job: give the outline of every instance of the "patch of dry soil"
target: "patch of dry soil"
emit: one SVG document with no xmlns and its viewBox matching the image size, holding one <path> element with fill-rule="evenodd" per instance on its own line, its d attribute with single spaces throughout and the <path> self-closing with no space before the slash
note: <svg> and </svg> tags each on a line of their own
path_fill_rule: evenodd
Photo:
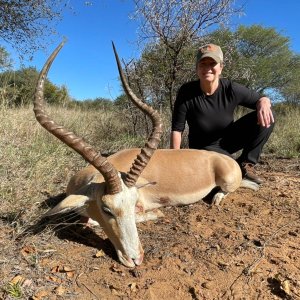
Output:
<svg viewBox="0 0 300 300">
<path fill-rule="evenodd" d="M 77 224 L 60 230 L 56 229 L 54 234 L 42 232 L 15 241 L 14 248 L 10 247 L 10 252 L 1 257 L 2 268 L 0 281 L 2 286 L 17 275 L 22 277 L 22 287 L 24 294 L 35 299 L 176 299 L 184 300 L 193 299 L 300 299 L 300 173 L 299 160 L 273 159 L 264 158 L 259 169 L 260 174 L 267 180 L 258 192 L 241 189 L 229 195 L 219 207 L 210 207 L 206 200 L 189 206 L 164 208 L 165 219 L 138 225 L 140 238 L 145 250 L 145 257 L 142 265 L 133 269 L 127 268 L 118 263 L 113 248 L 100 228 L 89 229 Z M 6 240 L 10 238 L 10 226 L 3 224 L 0 236 L 2 249 L 5 249 Z M 2 298 L 10 299 L 7 293 L 2 291 Z"/>
</svg>

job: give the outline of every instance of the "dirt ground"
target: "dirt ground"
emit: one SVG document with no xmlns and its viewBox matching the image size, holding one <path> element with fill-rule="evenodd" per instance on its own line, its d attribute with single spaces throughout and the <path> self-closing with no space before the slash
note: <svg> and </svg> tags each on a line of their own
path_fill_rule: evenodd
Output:
<svg viewBox="0 0 300 300">
<path fill-rule="evenodd" d="M 163 208 L 165 218 L 138 225 L 139 235 L 145 251 L 145 256 L 143 264 L 133 269 L 125 267 L 118 262 L 113 248 L 100 228 L 87 228 L 80 224 L 72 224 L 68 219 L 57 221 L 51 220 L 52 225 L 39 223 L 27 230 L 26 234 L 16 237 L 12 233 L 16 229 L 4 219 L 0 219 L 0 268 L 1 299 L 14 299 L 12 289 L 22 289 L 21 299 L 146 299 L 178 299 L 182 300 L 189 299 L 209 300 L 220 299 L 300 299 L 300 160 L 278 159 L 264 157 L 258 171 L 266 180 L 258 192 L 241 188 L 227 197 L 220 207 L 210 207 L 208 198 L 190 206 Z M 56 201 L 63 199 L 62 194 L 47 200 Z"/>
</svg>

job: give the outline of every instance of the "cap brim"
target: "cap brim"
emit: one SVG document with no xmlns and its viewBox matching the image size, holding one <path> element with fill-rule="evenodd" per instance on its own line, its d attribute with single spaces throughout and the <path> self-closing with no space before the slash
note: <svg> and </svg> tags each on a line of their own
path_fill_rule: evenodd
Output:
<svg viewBox="0 0 300 300">
<path fill-rule="evenodd" d="M 202 59 L 207 57 L 211 58 L 217 62 L 217 63 L 221 63 L 222 62 L 219 57 L 211 53 L 206 53 L 202 55 L 200 59 L 199 58 L 197 62 L 201 61 Z"/>
</svg>

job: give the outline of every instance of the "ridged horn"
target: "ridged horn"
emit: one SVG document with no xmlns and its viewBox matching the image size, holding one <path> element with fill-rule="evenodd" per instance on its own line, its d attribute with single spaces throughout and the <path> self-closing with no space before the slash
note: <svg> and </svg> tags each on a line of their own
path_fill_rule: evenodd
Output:
<svg viewBox="0 0 300 300">
<path fill-rule="evenodd" d="M 126 175 L 124 182 L 127 187 L 131 187 L 134 186 L 142 172 L 147 165 L 150 159 L 154 153 L 157 148 L 161 138 L 162 132 L 162 121 L 160 116 L 158 112 L 141 100 L 134 94 L 129 85 L 124 75 L 118 55 L 113 42 L 112 42 L 114 52 L 116 59 L 120 77 L 124 90 L 131 101 L 141 110 L 151 118 L 152 124 L 152 131 L 145 145 L 134 161 L 129 171 Z"/>
<path fill-rule="evenodd" d="M 39 75 L 34 96 L 34 110 L 35 116 L 39 123 L 48 131 L 78 153 L 102 174 L 106 182 L 106 192 L 109 194 L 114 194 L 118 193 L 122 190 L 121 186 L 121 182 L 117 171 L 112 164 L 108 162 L 106 158 L 101 156 L 96 150 L 82 139 L 62 126 L 59 125 L 47 115 L 44 109 L 44 83 L 52 63 L 67 40 L 63 40 L 53 52 L 48 59 Z"/>
</svg>

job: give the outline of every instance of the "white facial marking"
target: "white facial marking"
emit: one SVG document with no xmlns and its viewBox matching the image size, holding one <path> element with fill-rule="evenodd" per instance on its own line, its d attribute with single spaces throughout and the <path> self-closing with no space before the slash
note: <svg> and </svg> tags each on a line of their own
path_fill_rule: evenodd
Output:
<svg viewBox="0 0 300 300">
<path fill-rule="evenodd" d="M 107 236 L 111 241 L 115 248 L 120 261 L 126 266 L 131 267 L 141 263 L 143 259 L 143 252 L 138 235 L 135 215 L 136 205 L 139 195 L 136 187 L 128 188 L 122 181 L 122 190 L 120 193 L 113 195 L 104 195 L 101 201 L 98 202 L 100 208 L 104 216 L 103 220 L 105 223 Z"/>
</svg>

